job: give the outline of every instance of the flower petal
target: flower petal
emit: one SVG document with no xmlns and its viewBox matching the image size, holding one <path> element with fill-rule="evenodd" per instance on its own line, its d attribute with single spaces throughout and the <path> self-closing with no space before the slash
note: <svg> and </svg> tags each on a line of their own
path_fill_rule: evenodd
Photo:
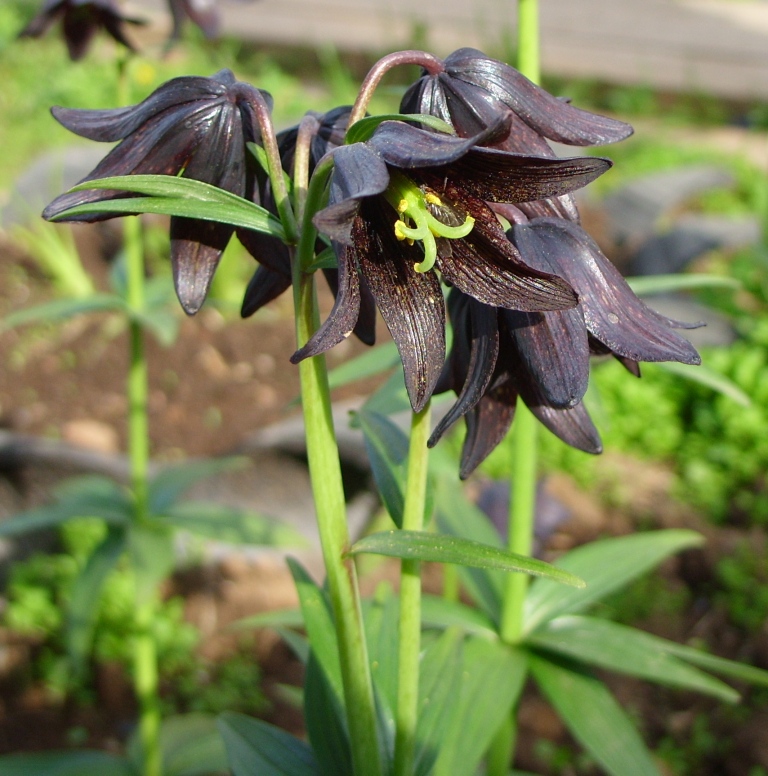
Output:
<svg viewBox="0 0 768 776">
<path fill-rule="evenodd" d="M 451 164 L 449 168 L 434 168 L 431 173 L 443 176 L 460 184 L 466 190 L 484 201 L 522 203 L 563 195 L 587 185 L 613 166 L 609 160 L 598 157 L 553 158 L 514 154 L 492 148 L 483 148 L 475 146 L 461 158 Z"/>
<path fill-rule="evenodd" d="M 242 318 L 248 318 L 264 306 L 279 296 L 291 286 L 291 276 L 277 272 L 266 266 L 260 265 L 249 282 L 245 291 L 240 313 Z"/>
<path fill-rule="evenodd" d="M 398 348 L 404 369 L 406 388 L 414 411 L 421 411 L 433 392 L 445 357 L 445 309 L 439 280 L 433 271 L 421 273 L 414 270 L 414 264 L 419 261 L 418 250 L 404 242 L 397 242 L 394 233 L 395 211 L 379 198 L 363 202 L 360 220 L 375 226 L 370 229 L 368 244 L 357 251 L 360 271 Z"/>
<path fill-rule="evenodd" d="M 552 264 L 576 289 L 588 329 L 593 336 L 615 353 L 633 361 L 677 361 L 688 364 L 700 364 L 700 358 L 694 347 L 685 339 L 670 328 L 669 320 L 650 309 L 635 295 L 619 272 L 602 253 L 592 239 L 578 226 L 560 219 L 538 219 L 524 228 L 533 230 Z M 513 230 L 516 235 L 521 227 L 515 226 Z"/>
<path fill-rule="evenodd" d="M 536 85 L 512 67 L 487 57 L 482 52 L 469 48 L 464 48 L 451 53 L 444 61 L 446 74 L 484 90 L 509 107 L 532 128 L 549 139 L 575 146 L 598 145 L 619 141 L 632 134 L 632 127 L 623 122 L 580 110 L 555 97 Z"/>
<path fill-rule="evenodd" d="M 522 261 L 518 252 L 506 237 L 495 215 L 483 201 L 469 197 L 450 183 L 440 189 L 441 181 L 433 180 L 430 186 L 457 211 L 461 208 L 476 220 L 472 230 L 465 238 L 439 241 L 437 263 L 445 279 L 463 292 L 488 305 L 530 311 L 565 309 L 576 306 L 577 299 L 567 282 L 556 276 L 530 268 Z"/>
<path fill-rule="evenodd" d="M 509 130 L 511 116 L 507 110 L 503 115 L 498 116 L 478 133 L 468 138 L 462 138 L 425 130 L 410 124 L 398 121 L 385 121 L 379 125 L 367 144 L 376 151 L 387 164 L 403 169 L 410 169 L 428 166 L 440 166 L 452 163 L 459 159 L 475 146 L 491 141 L 497 137 L 505 137 Z"/>
<path fill-rule="evenodd" d="M 545 402 L 553 407 L 562 408 L 575 406 L 586 393 L 589 379 L 589 351 L 587 331 L 581 312 L 578 308 L 569 310 L 545 313 L 508 311 L 502 313 L 507 329 L 522 362 L 531 379 L 538 387 Z"/>
<path fill-rule="evenodd" d="M 503 439 L 511 426 L 515 412 L 517 392 L 511 381 L 506 380 L 483 396 L 479 403 L 466 415 L 467 432 L 462 450 L 460 469 L 460 477 L 463 481 L 480 465 Z"/>
<path fill-rule="evenodd" d="M 601 438 L 582 401 L 572 407 L 559 409 L 543 404 L 529 404 L 526 399 L 526 404 L 539 421 L 562 441 L 570 446 L 587 453 L 594 454 L 600 454 L 603 450 Z"/>
<path fill-rule="evenodd" d="M 314 216 L 313 221 L 318 230 L 343 244 L 350 244 L 353 224 L 362 199 L 384 193 L 389 183 L 389 173 L 383 160 L 364 142 L 336 148 L 333 153 L 334 165 L 330 186 L 329 205 Z"/>
<path fill-rule="evenodd" d="M 224 70 L 210 78 L 202 77 L 181 77 L 170 80 L 161 86 L 141 103 L 123 108 L 103 110 L 69 109 L 55 106 L 51 111 L 56 120 L 72 132 L 88 139 L 105 142 L 114 142 L 122 139 L 137 130 L 149 120 L 170 109 L 176 109 L 191 102 L 203 100 L 209 102 L 225 95 L 234 78 L 230 71 Z"/>
<path fill-rule="evenodd" d="M 446 431 L 460 418 L 477 405 L 489 385 L 496 363 L 499 348 L 498 313 L 497 309 L 478 303 L 454 289 L 450 293 L 449 306 L 454 333 L 454 344 L 449 358 L 456 380 L 458 399 L 436 426 L 428 441 L 428 447 L 434 447 Z"/>
<path fill-rule="evenodd" d="M 363 251 L 373 236 L 362 219 L 357 218 L 352 231 L 356 241 L 356 246 L 344 246 L 334 242 L 338 263 L 338 290 L 334 305 L 328 317 L 306 344 L 292 355 L 290 361 L 295 364 L 306 358 L 324 352 L 350 336 L 358 320 L 360 308 L 360 286 L 357 269 L 356 253 L 358 245 Z"/>
</svg>

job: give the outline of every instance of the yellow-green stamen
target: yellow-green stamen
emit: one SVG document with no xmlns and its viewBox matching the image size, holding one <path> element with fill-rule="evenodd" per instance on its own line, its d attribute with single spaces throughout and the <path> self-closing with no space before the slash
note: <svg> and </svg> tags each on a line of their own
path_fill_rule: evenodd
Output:
<svg viewBox="0 0 768 776">
<path fill-rule="evenodd" d="M 401 217 L 394 224 L 395 237 L 399 240 L 408 240 L 410 245 L 420 240 L 424 251 L 424 259 L 413 266 L 417 272 L 426 272 L 433 268 L 437 255 L 436 237 L 456 239 L 468 236 L 474 225 L 474 219 L 468 215 L 462 225 L 450 226 L 441 222 L 429 211 L 428 206 L 443 206 L 440 198 L 432 192 L 423 192 L 408 176 L 396 171 L 390 171 L 390 183 L 384 194 L 387 200 Z"/>
</svg>

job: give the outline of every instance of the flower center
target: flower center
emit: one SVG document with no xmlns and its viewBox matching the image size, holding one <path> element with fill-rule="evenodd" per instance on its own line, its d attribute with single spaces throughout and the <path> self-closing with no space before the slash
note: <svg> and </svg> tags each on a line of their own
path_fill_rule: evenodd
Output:
<svg viewBox="0 0 768 776">
<path fill-rule="evenodd" d="M 457 226 L 451 226 L 440 221 L 430 212 L 429 206 L 441 207 L 443 203 L 437 195 L 432 192 L 424 192 L 407 176 L 395 170 L 390 170 L 390 183 L 383 195 L 397 212 L 399 217 L 394 226 L 395 235 L 398 240 L 408 240 L 409 244 L 420 241 L 424 252 L 424 260 L 414 265 L 415 271 L 423 273 L 433 268 L 437 254 L 436 237 L 455 239 L 466 237 L 471 231 L 474 225 L 474 218 L 467 215 L 463 223 Z"/>
</svg>

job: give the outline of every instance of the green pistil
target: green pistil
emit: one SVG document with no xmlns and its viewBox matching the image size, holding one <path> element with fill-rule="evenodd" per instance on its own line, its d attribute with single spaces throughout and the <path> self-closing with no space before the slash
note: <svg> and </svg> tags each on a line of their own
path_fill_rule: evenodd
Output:
<svg viewBox="0 0 768 776">
<path fill-rule="evenodd" d="M 474 225 L 474 218 L 468 215 L 462 225 L 450 226 L 443 223 L 433 216 L 429 209 L 430 205 L 441 207 L 442 203 L 435 193 L 424 192 L 408 177 L 396 171 L 390 171 L 390 183 L 383 195 L 395 209 L 400 217 L 394 224 L 395 237 L 399 240 L 408 240 L 410 244 L 420 240 L 424 253 L 424 260 L 414 265 L 415 271 L 423 273 L 433 268 L 437 254 L 436 236 L 451 239 L 463 238 L 470 233 Z"/>
</svg>

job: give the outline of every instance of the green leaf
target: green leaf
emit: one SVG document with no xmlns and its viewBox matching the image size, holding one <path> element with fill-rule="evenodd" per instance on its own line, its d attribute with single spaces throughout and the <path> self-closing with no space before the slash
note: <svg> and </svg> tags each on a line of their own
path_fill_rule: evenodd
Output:
<svg viewBox="0 0 768 776">
<path fill-rule="evenodd" d="M 378 389 L 369 396 L 361 409 L 366 412 L 388 416 L 403 412 L 411 412 L 411 407 L 404 381 L 402 366 L 399 366 Z"/>
<path fill-rule="evenodd" d="M 436 481 L 436 525 L 442 533 L 473 540 L 494 547 L 501 548 L 501 538 L 486 515 L 467 499 L 462 488 L 455 483 L 456 462 L 452 461 L 449 476 L 440 476 Z M 475 603 L 497 624 L 500 620 L 505 578 L 501 572 L 485 569 L 470 568 L 461 566 L 458 571 L 463 585 Z M 432 451 L 431 462 L 439 465 L 442 451 L 437 449 Z"/>
<path fill-rule="evenodd" d="M 630 720 L 602 682 L 588 674 L 537 656 L 531 655 L 529 659 L 532 676 L 573 735 L 611 776 L 660 776 L 653 759 Z"/>
<path fill-rule="evenodd" d="M 689 530 L 668 530 L 648 532 L 598 541 L 577 548 L 558 559 L 555 565 L 580 577 L 586 582 L 586 587 L 580 590 L 566 589 L 548 580 L 536 580 L 530 587 L 525 604 L 525 633 L 531 633 L 548 621 L 563 614 L 576 613 L 586 609 L 614 591 L 623 587 L 670 556 L 682 550 L 701 545 L 704 541 L 701 535 Z"/>
<path fill-rule="evenodd" d="M 202 480 L 227 472 L 245 469 L 249 463 L 249 458 L 242 456 L 215 459 L 204 459 L 185 462 L 179 465 L 164 468 L 151 478 L 149 485 L 149 503 L 151 512 L 157 514 L 163 513 L 168 509 L 192 487 Z"/>
<path fill-rule="evenodd" d="M 139 772 L 134 770 L 124 758 L 93 750 L 80 750 L 29 754 L 15 754 L 0 757 L 0 773 L 4 776 L 107 776 L 139 776 Z"/>
<path fill-rule="evenodd" d="M 139 311 L 129 311 L 129 317 L 133 321 L 152 334 L 163 347 L 168 347 L 173 344 L 177 337 L 180 323 L 180 319 L 175 309 L 146 309 Z"/>
<path fill-rule="evenodd" d="M 289 609 L 280 609 L 267 611 L 240 619 L 230 625 L 230 629 L 275 628 L 286 627 L 299 628 L 303 626 L 303 619 L 300 610 L 295 608 Z"/>
<path fill-rule="evenodd" d="M 53 220 L 63 220 L 75 215 L 91 213 L 149 213 L 180 216 L 213 221 L 251 229 L 274 236 L 282 240 L 285 236 L 280 222 L 265 209 L 254 203 L 206 183 L 186 178 L 162 175 L 130 175 L 91 180 L 74 187 L 70 191 L 105 189 L 137 193 L 149 196 L 89 203 L 73 207 L 57 215 Z"/>
<path fill-rule="evenodd" d="M 330 389 L 341 387 L 352 382 L 374 376 L 393 368 L 399 363 L 399 354 L 394 342 L 388 342 L 365 351 L 363 354 L 348 361 L 330 371 L 328 376 Z"/>
<path fill-rule="evenodd" d="M 133 504 L 126 490 L 108 478 L 95 475 L 70 479 L 60 486 L 54 492 L 56 503 L 17 514 L 0 522 L 0 537 L 15 536 L 31 531 L 51 528 L 75 518 L 90 517 L 98 517 L 113 525 L 124 525 L 130 522 L 133 516 Z"/>
<path fill-rule="evenodd" d="M 330 603 L 325 593 L 315 583 L 303 567 L 294 559 L 288 557 L 287 561 L 296 586 L 305 625 L 312 650 L 325 674 L 336 697 L 343 704 L 343 688 L 336 635 Z"/>
<path fill-rule="evenodd" d="M 310 654 L 306 669 L 304 688 L 304 715 L 307 734 L 317 761 L 319 771 L 325 776 L 353 776 L 353 771 L 350 744 L 344 709 L 330 684 L 326 675 L 314 655 Z"/>
<path fill-rule="evenodd" d="M 310 273 L 322 269 L 338 269 L 338 262 L 334 248 L 328 247 L 315 256 L 314 260 L 307 266 L 307 272 Z"/>
<path fill-rule="evenodd" d="M 461 690 L 454 702 L 456 707 L 451 728 L 442 742 L 433 776 L 473 776 L 477 771 L 480 761 L 503 722 L 509 717 L 522 690 L 527 671 L 527 658 L 525 652 L 503 644 L 482 638 L 471 638 L 464 641 Z"/>
<path fill-rule="evenodd" d="M 126 549 L 126 533 L 124 529 L 112 527 L 108 532 L 103 541 L 95 548 L 82 571 L 75 580 L 67 615 L 66 639 L 67 651 L 75 671 L 80 674 L 91 651 L 93 634 L 104 584 Z"/>
<path fill-rule="evenodd" d="M 434 116 L 427 114 L 382 114 L 363 118 L 356 122 L 348 129 L 345 139 L 346 144 L 366 141 L 373 135 L 377 127 L 382 123 L 388 120 L 417 122 L 443 133 L 455 135 L 455 130 L 450 124 Z"/>
<path fill-rule="evenodd" d="M 160 733 L 160 745 L 162 756 L 164 776 L 210 776 L 214 774 L 225 774 L 229 773 L 225 747 L 214 716 L 200 713 L 170 716 L 162 721 Z M 137 730 L 129 741 L 127 748 L 128 755 L 137 771 L 141 772 L 143 764 L 143 755 L 140 735 Z"/>
<path fill-rule="evenodd" d="M 312 750 L 305 742 L 274 726 L 241 714 L 226 712 L 219 717 L 218 725 L 225 744 L 229 763 L 233 776 L 315 776 L 321 776 Z"/>
<path fill-rule="evenodd" d="M 184 502 L 171 508 L 159 521 L 204 537 L 233 544 L 260 545 L 274 547 L 305 547 L 308 543 L 306 538 L 293 528 L 268 517 L 236 508 L 214 503 L 196 502 Z"/>
<path fill-rule="evenodd" d="M 742 286 L 741 282 L 733 278 L 716 275 L 700 273 L 692 273 L 690 274 L 673 274 L 633 277 L 626 278 L 628 283 L 636 295 L 647 295 L 660 294 L 686 290 L 694 290 L 702 288 L 727 288 L 738 291 Z"/>
<path fill-rule="evenodd" d="M 496 569 L 509 572 L 518 572 L 547 577 L 557 583 L 583 587 L 583 581 L 573 574 L 539 560 L 469 540 L 427 532 L 398 530 L 378 533 L 367 536 L 355 543 L 349 552 L 354 555 L 366 552 L 399 558 L 433 562 L 452 563 L 482 568 Z"/>
<path fill-rule="evenodd" d="M 450 601 L 440 597 L 431 595 L 423 595 L 422 600 L 422 621 L 425 628 L 437 627 L 442 628 L 457 627 L 467 634 L 474 634 L 494 639 L 498 637 L 494 624 L 483 612 L 458 602 Z"/>
<path fill-rule="evenodd" d="M 462 677 L 462 634 L 457 630 L 449 629 L 427 647 L 420 662 L 418 711 L 413 776 L 426 776 L 431 773 L 457 708 L 456 701 L 461 689 Z"/>
<path fill-rule="evenodd" d="M 399 596 L 395 594 L 389 583 L 382 583 L 377 588 L 373 597 L 363 601 L 363 609 L 365 632 L 372 678 L 381 700 L 386 707 L 385 712 L 393 712 L 397 705 L 398 665 L 398 651 L 394 646 L 398 641 L 399 615 Z M 391 722 L 394 724 L 394 715 Z"/>
<path fill-rule="evenodd" d="M 157 589 L 161 582 L 167 578 L 173 569 L 175 558 L 172 532 L 153 524 L 132 525 L 128 533 L 128 542 L 132 569 L 134 573 L 136 589 L 136 601 L 139 606 L 157 594 Z"/>
<path fill-rule="evenodd" d="M 7 329 L 33 323 L 52 323 L 68 319 L 78 315 L 108 311 L 119 311 L 126 313 L 127 309 L 123 300 L 118 295 L 102 293 L 95 293 L 85 298 L 65 299 L 55 300 L 23 309 L 9 315 L 0 321 L 0 329 Z"/>
<path fill-rule="evenodd" d="M 596 618 L 577 616 L 564 616 L 551 621 L 528 639 L 527 644 L 534 648 L 547 650 L 578 661 L 661 684 L 705 693 L 731 703 L 738 701 L 740 695 L 729 686 L 676 658 L 666 649 L 667 641 L 636 629 Z"/>
<path fill-rule="evenodd" d="M 655 364 L 655 367 L 705 386 L 723 395 L 744 407 L 750 407 L 752 402 L 749 396 L 727 377 L 703 365 L 687 365 L 674 362 L 664 362 Z"/>
<path fill-rule="evenodd" d="M 391 518 L 398 527 L 402 526 L 409 441 L 403 431 L 383 415 L 361 411 L 355 415 L 363 431 L 365 446 L 378 492 Z"/>
</svg>

